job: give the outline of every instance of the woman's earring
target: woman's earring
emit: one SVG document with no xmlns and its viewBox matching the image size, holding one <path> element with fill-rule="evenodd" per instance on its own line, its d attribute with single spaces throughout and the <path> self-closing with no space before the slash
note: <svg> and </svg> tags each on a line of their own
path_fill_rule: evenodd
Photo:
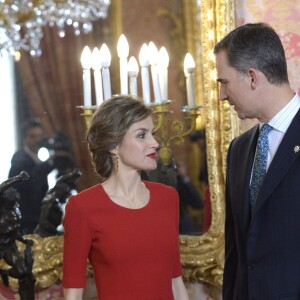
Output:
<svg viewBox="0 0 300 300">
<path fill-rule="evenodd" d="M 115 152 L 116 158 L 116 170 L 118 173 L 118 159 L 119 161 L 118 152 L 116 148 L 116 154 Z"/>
</svg>

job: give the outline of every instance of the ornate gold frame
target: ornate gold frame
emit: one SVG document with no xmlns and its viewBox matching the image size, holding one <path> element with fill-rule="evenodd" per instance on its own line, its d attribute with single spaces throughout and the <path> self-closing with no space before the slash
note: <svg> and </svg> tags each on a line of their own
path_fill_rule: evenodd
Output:
<svg viewBox="0 0 300 300">
<path fill-rule="evenodd" d="M 198 102 L 205 105 L 205 111 L 207 140 L 207 149 L 209 180 L 212 214 L 212 223 L 210 228 L 207 232 L 200 236 L 181 236 L 180 240 L 181 248 L 181 257 L 184 270 L 184 279 L 188 281 L 204 281 L 220 287 L 222 284 L 222 280 L 224 257 L 224 244 L 223 240 L 224 234 L 224 192 L 225 172 L 226 154 L 229 143 L 233 137 L 237 134 L 237 120 L 234 114 L 226 103 L 218 101 L 218 88 L 217 84 L 213 51 L 214 44 L 224 36 L 229 31 L 234 27 L 234 12 L 232 0 L 201 0 L 201 9 L 197 6 L 196 1 L 184 0 L 185 20 L 188 49 L 196 59 L 196 66 L 202 66 L 202 69 L 196 73 L 197 91 L 198 98 L 203 98 Z"/>
<path fill-rule="evenodd" d="M 224 256 L 223 238 L 224 234 L 224 191 L 226 154 L 229 143 L 238 133 L 239 124 L 235 115 L 231 110 L 227 103 L 218 101 L 218 87 L 216 81 L 213 47 L 216 42 L 234 27 L 234 15 L 233 0 L 202 0 L 200 9 L 196 0 L 183 0 L 188 51 L 196 58 L 196 65 L 203 67 L 197 69 L 196 78 L 199 103 L 205 105 L 205 112 L 207 139 L 207 148 L 210 194 L 211 194 L 212 222 L 210 229 L 204 234 L 200 236 L 180 236 L 180 242 L 182 263 L 184 271 L 184 280 L 189 281 L 204 281 L 220 287 L 222 283 Z M 36 290 L 42 289 L 52 285 L 62 278 L 62 260 L 63 242 L 62 237 L 56 236 L 42 239 L 36 236 L 29 236 L 34 242 L 35 263 L 33 271 L 36 278 Z M 15 291 L 18 287 L 17 280 L 12 279 L 9 284 Z"/>
</svg>

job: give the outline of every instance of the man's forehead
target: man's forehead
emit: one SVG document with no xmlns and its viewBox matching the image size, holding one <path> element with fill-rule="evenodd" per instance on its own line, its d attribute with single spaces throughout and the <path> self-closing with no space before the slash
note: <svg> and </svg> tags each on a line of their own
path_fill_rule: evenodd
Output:
<svg viewBox="0 0 300 300">
<path fill-rule="evenodd" d="M 216 59 L 216 66 L 219 67 L 223 65 L 226 66 L 228 66 L 228 60 L 227 53 L 225 51 L 221 51 L 217 53 L 215 57 Z"/>
</svg>

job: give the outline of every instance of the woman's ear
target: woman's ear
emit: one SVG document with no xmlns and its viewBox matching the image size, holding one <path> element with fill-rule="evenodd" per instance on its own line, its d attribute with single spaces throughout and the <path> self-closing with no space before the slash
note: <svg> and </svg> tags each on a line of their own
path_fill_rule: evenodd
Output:
<svg viewBox="0 0 300 300">
<path fill-rule="evenodd" d="M 117 145 L 116 147 L 110 150 L 109 152 L 114 155 L 117 155 L 118 153 Z"/>
</svg>

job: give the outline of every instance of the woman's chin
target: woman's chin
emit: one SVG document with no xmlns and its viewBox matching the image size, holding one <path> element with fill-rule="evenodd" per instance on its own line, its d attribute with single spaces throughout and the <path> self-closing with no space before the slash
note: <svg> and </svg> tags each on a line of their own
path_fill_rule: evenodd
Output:
<svg viewBox="0 0 300 300">
<path fill-rule="evenodd" d="M 149 172 L 149 171 L 153 171 L 153 170 L 157 169 L 157 163 L 155 160 L 151 166 L 150 164 L 146 167 L 145 167 L 144 171 Z"/>
</svg>

